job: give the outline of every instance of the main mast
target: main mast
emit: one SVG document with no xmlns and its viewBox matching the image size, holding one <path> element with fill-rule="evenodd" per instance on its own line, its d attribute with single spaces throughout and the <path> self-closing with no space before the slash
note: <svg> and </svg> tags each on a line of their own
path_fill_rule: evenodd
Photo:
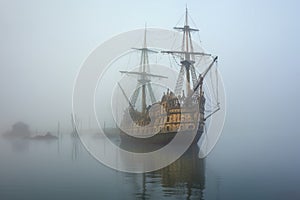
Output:
<svg viewBox="0 0 300 200">
<path fill-rule="evenodd" d="M 174 27 L 175 30 L 183 32 L 183 35 L 181 51 L 162 51 L 162 53 L 166 53 L 175 55 L 179 55 L 181 59 L 180 64 L 181 62 L 181 67 L 175 88 L 175 93 L 176 95 L 180 95 L 182 91 L 182 90 L 184 75 L 185 73 L 186 85 L 186 90 L 187 96 L 189 96 L 195 92 L 197 92 L 198 91 L 193 91 L 196 84 L 197 84 L 198 80 L 196 73 L 196 71 L 194 65 L 195 61 L 195 57 L 196 55 L 205 56 L 211 56 L 211 54 L 207 54 L 202 52 L 194 52 L 193 42 L 192 41 L 191 32 L 197 32 L 200 30 L 193 28 L 190 27 L 188 21 L 188 10 L 186 7 L 184 27 Z"/>
<path fill-rule="evenodd" d="M 181 64 L 185 67 L 186 73 L 186 81 L 187 79 L 186 90 L 187 94 L 190 94 L 191 87 L 190 78 L 190 67 L 193 63 L 194 65 L 194 61 L 190 59 L 190 55 L 189 52 L 193 52 L 193 47 L 192 45 L 190 32 L 192 31 L 189 26 L 188 23 L 188 11 L 186 7 L 185 19 L 185 22 L 184 27 L 174 27 L 174 29 L 180 30 L 184 31 L 183 32 L 182 51 L 186 53 L 184 53 L 184 58 L 185 59 L 181 60 Z M 199 31 L 197 30 L 192 30 L 195 31 Z"/>
</svg>

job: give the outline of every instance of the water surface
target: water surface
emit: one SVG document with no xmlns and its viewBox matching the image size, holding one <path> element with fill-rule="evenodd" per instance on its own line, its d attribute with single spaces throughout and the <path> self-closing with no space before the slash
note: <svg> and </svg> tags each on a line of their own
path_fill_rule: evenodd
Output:
<svg viewBox="0 0 300 200">
<path fill-rule="evenodd" d="M 0 199 L 300 199 L 300 193 L 298 189 L 300 182 L 298 171 L 300 167 L 299 157 L 295 151 L 300 149 L 295 145 L 290 144 L 291 147 L 284 150 L 274 148 L 276 144 L 271 142 L 267 145 L 260 145 L 256 141 L 257 147 L 251 146 L 252 134 L 245 131 L 244 133 L 230 133 L 224 134 L 214 151 L 204 160 L 198 157 L 199 150 L 196 146 L 192 148 L 178 160 L 170 165 L 158 171 L 141 174 L 135 174 L 119 172 L 103 165 L 90 156 L 77 139 L 68 134 L 63 134 L 60 140 L 38 141 L 19 139 L 0 139 Z M 288 151 L 290 151 L 290 155 L 281 156 Z M 267 141 L 261 141 L 262 144 Z"/>
</svg>

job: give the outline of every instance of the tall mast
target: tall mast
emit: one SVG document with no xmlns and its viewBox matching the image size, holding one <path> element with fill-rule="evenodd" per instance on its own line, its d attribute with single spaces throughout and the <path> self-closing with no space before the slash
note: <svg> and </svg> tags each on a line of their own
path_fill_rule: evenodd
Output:
<svg viewBox="0 0 300 200">
<path fill-rule="evenodd" d="M 140 78 L 138 78 L 138 82 L 135 90 L 131 98 L 129 103 L 130 103 L 131 108 L 134 108 L 139 95 L 141 89 L 141 110 L 142 114 L 146 114 L 147 103 L 146 94 L 146 90 L 148 90 L 151 102 L 154 103 L 156 102 L 155 96 L 151 85 L 151 81 L 150 77 L 163 78 L 167 78 L 167 77 L 159 75 L 152 74 L 150 73 L 149 62 L 148 53 L 156 53 L 158 52 L 152 50 L 147 47 L 147 30 L 145 25 L 144 38 L 143 44 L 142 48 L 133 48 L 133 49 L 141 51 L 141 56 L 140 61 L 139 72 L 121 71 L 119 72 L 124 73 L 130 75 L 136 75 Z"/>
<path fill-rule="evenodd" d="M 146 68 L 149 64 L 147 48 L 146 37 L 146 28 L 145 26 L 144 37 L 144 42 L 141 57 L 142 75 L 141 79 L 139 81 L 141 82 L 142 86 L 142 114 L 145 114 L 146 110 L 146 84 L 148 81 L 147 77 L 145 76 Z"/>
<path fill-rule="evenodd" d="M 191 89 L 190 82 L 190 66 L 192 63 L 190 61 L 190 54 L 188 54 L 189 50 L 189 42 L 190 32 L 188 22 L 188 11 L 186 6 L 186 14 L 185 19 L 184 33 L 186 42 L 186 46 L 185 61 L 187 62 L 181 61 L 181 62 L 186 68 L 186 72 L 187 86 L 186 84 L 187 90 L 187 94 L 189 94 Z M 190 45 L 192 48 L 192 43 Z"/>
<path fill-rule="evenodd" d="M 195 83 L 197 78 L 195 72 L 195 70 L 193 64 L 195 63 L 194 59 L 195 55 L 211 55 L 200 52 L 194 52 L 192 40 L 191 36 L 191 32 L 200 31 L 197 29 L 191 28 L 188 23 L 188 10 L 186 6 L 185 17 L 184 26 L 182 27 L 174 27 L 175 30 L 182 31 L 183 33 L 182 44 L 181 51 L 162 51 L 162 53 L 164 53 L 175 54 L 180 55 L 181 59 L 180 64 L 181 62 L 181 68 L 179 76 L 177 82 L 175 90 L 175 94 L 181 92 L 182 84 L 182 80 L 185 72 L 186 82 L 186 92 L 188 96 L 192 91 L 191 80 L 191 75 L 193 80 L 193 86 Z"/>
<path fill-rule="evenodd" d="M 182 50 L 185 51 L 186 51 L 185 58 L 185 60 L 190 60 L 190 57 L 188 53 L 189 51 L 189 34 L 188 27 L 189 29 L 188 20 L 188 11 L 186 6 L 185 20 L 184 31 L 184 38 L 185 36 L 184 40 L 185 39 L 186 48 L 185 50 L 183 45 Z"/>
</svg>

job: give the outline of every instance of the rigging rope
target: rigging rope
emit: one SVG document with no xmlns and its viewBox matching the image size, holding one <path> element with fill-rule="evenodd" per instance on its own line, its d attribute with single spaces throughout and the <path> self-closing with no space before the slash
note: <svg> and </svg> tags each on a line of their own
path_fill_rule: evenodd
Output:
<svg viewBox="0 0 300 200">
<path fill-rule="evenodd" d="M 215 101 L 216 100 L 217 102 L 216 95 L 216 91 L 214 87 L 213 76 L 212 70 L 208 73 L 210 73 L 210 78 L 212 90 L 213 96 Z"/>
<path fill-rule="evenodd" d="M 188 15 L 192 22 L 193 26 L 195 26 L 196 29 L 200 30 L 198 26 L 197 26 L 195 22 L 189 13 L 188 14 Z M 197 31 L 197 35 L 200 43 L 201 43 L 200 33 L 199 32 L 201 31 Z"/>
<path fill-rule="evenodd" d="M 218 81 L 219 83 L 218 78 L 218 61 L 216 61 L 216 67 L 215 71 L 216 77 L 216 83 L 217 91 L 216 89 L 217 96 L 216 94 L 217 98 L 217 103 L 219 106 L 219 92 L 218 87 L 219 89 L 219 85 Z"/>
</svg>

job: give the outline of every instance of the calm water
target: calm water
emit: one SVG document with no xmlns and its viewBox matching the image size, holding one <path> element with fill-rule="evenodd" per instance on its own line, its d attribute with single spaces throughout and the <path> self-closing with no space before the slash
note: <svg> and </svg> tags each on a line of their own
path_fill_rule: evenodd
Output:
<svg viewBox="0 0 300 200">
<path fill-rule="evenodd" d="M 91 157 L 82 146 L 79 141 L 65 133 L 59 141 L 0 140 L 0 199 L 121 199 L 300 199 L 300 181 L 298 169 L 300 169 L 299 154 L 299 148 L 297 142 L 289 142 L 289 147 L 279 146 L 288 143 L 274 142 L 252 136 L 251 132 L 233 133 L 225 130 L 218 145 L 205 161 L 198 158 L 198 148 L 194 147 L 177 161 L 162 170 L 143 174 L 134 174 L 119 172 L 104 166 Z M 254 141 L 257 146 L 252 146 Z"/>
</svg>

